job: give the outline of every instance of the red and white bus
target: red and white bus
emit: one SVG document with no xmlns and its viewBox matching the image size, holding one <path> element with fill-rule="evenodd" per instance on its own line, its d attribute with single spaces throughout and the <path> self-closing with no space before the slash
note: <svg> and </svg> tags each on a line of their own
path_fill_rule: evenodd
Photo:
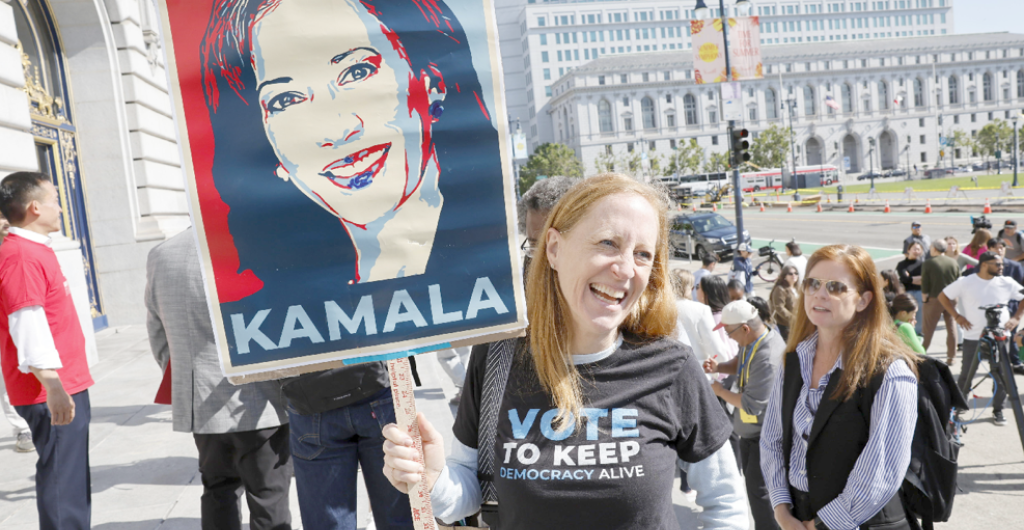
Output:
<svg viewBox="0 0 1024 530">
<path fill-rule="evenodd" d="M 794 181 L 797 188 L 812 188 L 830 185 L 839 182 L 839 169 L 833 165 L 816 165 L 814 166 L 797 166 Z M 754 172 L 741 173 L 742 188 L 744 192 L 754 192 L 772 189 L 779 189 L 783 188 L 782 169 L 778 168 Z"/>
</svg>

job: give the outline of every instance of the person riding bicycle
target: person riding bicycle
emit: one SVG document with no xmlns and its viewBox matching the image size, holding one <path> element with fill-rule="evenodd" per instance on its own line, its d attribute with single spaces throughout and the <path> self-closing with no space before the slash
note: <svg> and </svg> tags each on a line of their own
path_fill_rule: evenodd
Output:
<svg viewBox="0 0 1024 530">
<path fill-rule="evenodd" d="M 963 354 L 963 361 L 958 383 L 965 396 L 970 396 L 971 384 L 979 364 L 977 354 L 979 343 L 986 325 L 985 310 L 980 307 L 996 304 L 1007 304 L 1012 300 L 1017 301 L 1024 300 L 1023 287 L 1011 278 L 1001 275 L 1004 263 L 998 254 L 991 252 L 984 252 L 979 257 L 978 273 L 962 277 L 945 288 L 939 296 L 939 300 L 943 307 L 954 316 L 954 320 L 964 329 Z M 1002 409 L 1007 394 L 1001 384 L 997 384 L 992 403 L 994 420 L 997 425 L 1005 425 L 1006 421 Z M 1024 312 L 1024 304 L 1020 304 L 1012 318 L 1005 307 L 1001 309 L 1000 323 L 1007 330 L 1012 330 L 1017 326 Z M 953 300 L 962 300 L 965 311 L 964 315 L 957 312 Z"/>
</svg>

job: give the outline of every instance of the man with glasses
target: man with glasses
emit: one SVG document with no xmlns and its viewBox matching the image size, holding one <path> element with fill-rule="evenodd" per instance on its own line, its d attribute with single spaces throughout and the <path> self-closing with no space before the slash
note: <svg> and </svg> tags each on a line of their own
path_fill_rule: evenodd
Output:
<svg viewBox="0 0 1024 530">
<path fill-rule="evenodd" d="M 945 288 L 939 296 L 939 301 L 946 310 L 964 330 L 963 353 L 963 361 L 958 383 L 965 396 L 970 396 L 971 385 L 979 364 L 977 353 L 980 338 L 986 325 L 985 311 L 979 307 L 997 304 L 1006 304 L 1024 299 L 1023 287 L 1011 278 L 1001 275 L 1004 263 L 998 254 L 991 252 L 985 252 L 980 255 L 977 274 L 963 276 Z M 992 403 L 995 425 L 1005 425 L 1006 421 L 1002 409 L 1007 394 L 1001 385 L 996 385 L 996 392 Z M 1000 323 L 1009 331 L 1017 326 L 1024 311 L 1024 304 L 1020 304 L 1014 315 L 1009 318 L 1009 312 L 1005 307 L 1001 311 Z M 957 312 L 953 300 L 962 300 L 966 315 Z"/>
<path fill-rule="evenodd" d="M 720 324 L 714 330 L 724 328 L 730 337 L 738 343 L 741 349 L 738 355 L 728 362 L 719 364 L 713 357 L 703 364 L 706 373 L 723 373 L 736 375 L 732 389 L 727 389 L 718 381 L 712 382 L 712 389 L 717 396 L 736 408 L 733 417 L 734 432 L 739 438 L 740 468 L 744 475 L 755 530 L 776 529 L 774 512 L 760 467 L 760 432 L 776 371 L 785 350 L 785 342 L 776 332 L 768 328 L 759 317 L 756 308 L 747 301 L 734 301 L 723 307 Z"/>
</svg>

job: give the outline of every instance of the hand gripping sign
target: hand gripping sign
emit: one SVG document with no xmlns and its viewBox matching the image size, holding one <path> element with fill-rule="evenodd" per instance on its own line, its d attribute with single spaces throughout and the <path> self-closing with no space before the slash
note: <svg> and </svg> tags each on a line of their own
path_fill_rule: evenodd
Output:
<svg viewBox="0 0 1024 530">
<path fill-rule="evenodd" d="M 521 335 L 526 325 L 521 266 L 516 246 L 513 182 L 492 1 L 488 0 L 161 0 L 165 45 L 187 175 L 191 213 L 203 261 L 204 277 L 223 371 L 234 383 L 271 379 L 363 361 L 400 358 L 413 354 Z M 411 421 L 414 414 L 406 360 L 391 364 L 397 416 Z"/>
</svg>

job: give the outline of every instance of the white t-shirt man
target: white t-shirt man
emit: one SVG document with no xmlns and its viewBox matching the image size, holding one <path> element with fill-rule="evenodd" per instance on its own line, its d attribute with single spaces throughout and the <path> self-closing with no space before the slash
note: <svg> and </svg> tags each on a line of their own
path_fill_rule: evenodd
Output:
<svg viewBox="0 0 1024 530">
<path fill-rule="evenodd" d="M 963 276 L 946 287 L 942 292 L 951 300 L 960 300 L 965 308 L 963 315 L 971 324 L 971 330 L 964 330 L 964 340 L 979 341 L 986 324 L 985 311 L 979 307 L 997 304 L 1005 304 L 1012 300 L 1021 301 L 1024 297 L 1020 292 L 1024 288 L 1011 278 L 1004 276 L 996 276 L 989 280 L 984 280 L 976 274 Z M 1009 312 L 1005 307 L 1000 310 L 1000 324 L 1005 324 L 1009 319 Z"/>
</svg>

